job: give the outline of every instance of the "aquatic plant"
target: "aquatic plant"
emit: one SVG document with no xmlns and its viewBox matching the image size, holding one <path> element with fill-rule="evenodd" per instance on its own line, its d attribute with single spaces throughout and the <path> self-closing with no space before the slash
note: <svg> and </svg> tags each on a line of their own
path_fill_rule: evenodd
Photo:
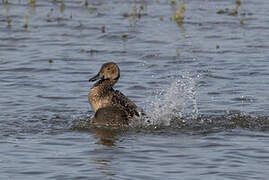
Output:
<svg viewBox="0 0 269 180">
<path fill-rule="evenodd" d="M 236 8 L 234 9 L 233 9 L 227 14 L 231 16 L 236 16 L 238 14 L 238 10 Z"/>
<path fill-rule="evenodd" d="M 178 49 L 176 49 L 176 56 L 180 56 L 180 50 Z"/>
<path fill-rule="evenodd" d="M 93 55 L 94 53 L 98 53 L 98 50 L 92 49 L 89 50 L 85 52 L 90 53 L 90 55 Z"/>
<path fill-rule="evenodd" d="M 105 33 L 105 25 L 101 27 L 101 32 L 104 33 Z"/>
<path fill-rule="evenodd" d="M 8 16 L 6 20 L 8 24 L 8 26 L 6 27 L 10 28 L 11 26 L 12 19 L 9 17 Z"/>
<path fill-rule="evenodd" d="M 28 5 L 35 5 L 35 0 L 28 0 Z"/>
<path fill-rule="evenodd" d="M 220 9 L 215 13 L 220 14 L 226 14 L 230 16 L 237 16 L 239 13 L 239 9 L 241 5 L 242 5 L 241 0 L 235 0 L 235 7 L 230 10 L 227 8 L 226 7 L 223 11 L 223 9 Z M 243 19 L 239 19 L 241 20 L 239 21 L 242 26 L 244 24 L 244 20 Z M 241 12 L 240 15 L 241 16 L 245 16 L 246 14 L 245 12 Z"/>
<path fill-rule="evenodd" d="M 46 20 L 47 22 L 51 22 L 51 19 L 49 14 L 47 14 L 47 19 Z"/>
<path fill-rule="evenodd" d="M 185 10 L 185 8 L 184 1 L 181 1 L 182 3 L 178 8 L 177 10 L 172 17 L 172 20 L 176 22 L 177 22 L 177 24 L 181 26 L 183 24 L 184 16 L 183 17 Z"/>
<path fill-rule="evenodd" d="M 217 12 L 217 14 L 224 14 L 226 12 L 222 9 L 219 9 Z"/>
<path fill-rule="evenodd" d="M 88 7 L 87 9 L 89 12 L 91 14 L 97 10 L 97 8 L 95 7 Z"/>
<path fill-rule="evenodd" d="M 84 5 L 86 8 L 88 5 L 88 0 L 85 0 Z"/>
<path fill-rule="evenodd" d="M 140 8 L 139 13 L 137 11 L 136 0 L 133 5 L 131 7 L 131 12 L 129 13 L 130 12 L 126 13 L 123 13 L 123 17 L 127 18 L 129 17 L 130 24 L 132 27 L 136 27 L 136 24 L 138 20 L 137 21 L 137 17 L 139 20 L 141 17 L 141 11 L 142 11 Z"/>
<path fill-rule="evenodd" d="M 138 18 L 141 18 L 142 14 L 143 9 L 144 11 L 144 7 L 145 6 L 141 5 L 138 12 Z"/>
<path fill-rule="evenodd" d="M 176 1 L 174 0 L 170 0 L 170 4 L 172 5 L 176 5 Z"/>
<path fill-rule="evenodd" d="M 236 5 L 238 8 L 241 4 L 241 1 L 239 0 L 235 0 Z"/>
<path fill-rule="evenodd" d="M 61 0 L 60 11 L 62 14 L 64 12 L 66 7 L 64 1 L 65 0 Z"/>
<path fill-rule="evenodd" d="M 130 13 L 124 13 L 123 16 L 126 17 L 130 17 L 134 19 L 134 21 L 137 16 L 139 19 L 142 17 L 142 12 L 145 8 L 145 1 L 142 1 L 142 3 L 138 9 L 136 3 L 136 2 L 136 0 L 132 6 L 132 12 Z"/>
<path fill-rule="evenodd" d="M 123 33 L 122 38 L 124 38 L 124 39 L 128 37 L 128 34 L 124 34 Z"/>
<path fill-rule="evenodd" d="M 54 10 L 52 7 L 50 10 L 50 12 L 48 12 L 46 20 L 47 22 L 51 22 L 52 21 L 51 16 Z"/>
<path fill-rule="evenodd" d="M 24 16 L 25 22 L 23 26 L 26 30 L 28 27 L 29 22 L 28 21 L 29 17 L 26 13 Z"/>
<path fill-rule="evenodd" d="M 227 8 L 226 7 L 223 11 L 223 9 L 220 9 L 215 13 L 220 14 L 227 14 L 231 16 L 235 16 L 238 15 L 238 10 L 241 5 L 241 0 L 235 0 L 235 7 L 234 8 L 230 10 Z"/>
</svg>

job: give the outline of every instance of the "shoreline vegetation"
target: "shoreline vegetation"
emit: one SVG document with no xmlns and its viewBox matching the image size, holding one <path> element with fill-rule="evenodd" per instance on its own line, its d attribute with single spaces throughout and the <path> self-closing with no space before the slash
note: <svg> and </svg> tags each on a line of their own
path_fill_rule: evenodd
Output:
<svg viewBox="0 0 269 180">
<path fill-rule="evenodd" d="M 12 14 L 12 10 L 15 6 L 14 1 L 6 0 L 1 0 L 0 8 L 0 12 L 2 11 L 3 22 L 6 22 L 6 28 L 10 30 L 19 29 L 19 30 L 30 31 L 35 25 L 34 17 L 40 12 L 40 1 L 32 0 L 17 1 L 18 4 L 25 6 L 25 9 L 24 13 L 16 15 Z M 131 31 L 137 31 L 140 23 L 146 23 L 145 18 L 150 15 L 149 4 L 148 0 L 133 0 L 133 2 L 128 4 L 129 8 L 123 10 L 122 17 L 124 20 L 128 20 L 131 30 L 123 31 L 119 37 L 122 41 L 126 41 L 131 38 Z M 169 0 L 165 2 L 160 0 L 156 0 L 150 3 L 160 4 L 161 3 L 166 3 L 171 10 L 170 17 L 164 16 L 160 10 L 157 22 L 161 23 L 164 22 L 168 22 L 177 24 L 179 28 L 183 28 L 190 18 L 191 9 L 188 9 L 189 0 Z M 51 8 L 46 12 L 42 14 L 44 22 L 48 24 L 59 23 L 62 21 L 78 21 L 78 29 L 84 27 L 83 21 L 76 19 L 75 14 L 71 11 L 66 12 L 70 5 L 69 4 L 73 1 L 61 0 L 51 0 Z M 211 16 L 223 16 L 223 18 L 231 17 L 239 21 L 238 25 L 242 26 L 246 23 L 245 16 L 252 14 L 248 13 L 243 9 L 241 0 L 234 0 L 233 7 L 231 8 L 226 8 L 218 9 L 216 6 L 216 13 Z M 106 13 L 113 13 L 113 8 L 106 5 L 102 5 L 100 6 L 87 0 L 82 0 L 76 3 L 76 8 L 81 8 L 81 11 L 85 11 L 89 18 L 93 15 L 97 16 Z M 104 24 L 99 26 L 100 34 L 106 35 L 110 33 L 110 26 L 104 23 Z M 92 55 L 100 51 L 96 49 L 84 50 L 86 49 L 81 48 L 80 53 L 86 52 Z M 176 57 L 181 55 L 179 48 L 174 50 Z M 53 57 L 47 60 L 50 64 L 54 62 Z M 220 49 L 220 45 L 216 43 L 216 50 Z M 199 25 L 203 25 L 200 22 Z"/>
<path fill-rule="evenodd" d="M 171 17 L 164 17 L 160 12 L 159 20 L 162 21 L 169 19 L 177 23 L 180 27 L 184 25 L 185 13 L 187 9 L 188 4 L 188 0 L 170 0 L 167 5 L 171 6 Z M 141 0 L 139 1 L 135 0 L 130 6 L 129 11 L 122 14 L 123 18 L 130 18 L 130 24 L 135 26 L 138 21 L 143 17 L 148 15 L 147 8 L 148 10 L 147 0 Z M 218 9 L 215 13 L 219 15 L 238 16 L 239 18 L 239 24 L 244 24 L 245 22 L 242 17 L 246 16 L 246 10 L 243 9 L 241 0 L 234 0 L 234 7 L 229 9 L 230 8 Z M 55 15 L 54 11 L 59 11 L 60 13 L 64 13 L 66 8 L 69 8 L 66 4 L 65 0 L 51 0 L 52 8 L 46 13 L 46 17 L 43 19 L 48 23 L 59 21 L 62 17 Z M 18 3 L 26 3 L 27 4 L 25 12 L 22 16 L 25 20 L 23 25 L 22 25 L 25 29 L 30 28 L 28 23 L 34 24 L 34 22 L 30 21 L 31 17 L 36 13 L 38 13 L 38 1 L 34 0 L 29 0 L 27 1 L 18 1 Z M 88 0 L 82 0 L 79 5 L 83 10 L 87 10 L 90 15 L 94 13 L 101 13 L 98 11 L 109 11 L 112 10 L 108 7 L 101 9 L 97 6 L 93 4 L 91 5 Z M 9 14 L 9 11 L 12 11 L 12 7 L 14 4 L 9 0 L 2 0 L 2 4 L 0 4 L 6 11 L 5 14 L 6 23 L 8 28 L 12 28 L 12 24 L 16 22 L 12 18 Z M 108 29 L 103 27 L 107 26 L 104 23 L 104 26 L 100 27 L 102 33 L 105 33 L 105 29 Z M 161 3 L 161 0 L 155 0 L 154 3 Z M 73 19 L 73 15 L 71 12 L 69 19 Z"/>
</svg>

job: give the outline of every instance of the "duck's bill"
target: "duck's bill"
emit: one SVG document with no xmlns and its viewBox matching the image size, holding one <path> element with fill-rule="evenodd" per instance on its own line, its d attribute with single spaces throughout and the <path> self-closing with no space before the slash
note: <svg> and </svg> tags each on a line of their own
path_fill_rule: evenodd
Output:
<svg viewBox="0 0 269 180">
<path fill-rule="evenodd" d="M 96 75 L 88 80 L 91 82 L 96 81 L 96 80 L 101 79 L 98 73 L 97 75 Z"/>
</svg>

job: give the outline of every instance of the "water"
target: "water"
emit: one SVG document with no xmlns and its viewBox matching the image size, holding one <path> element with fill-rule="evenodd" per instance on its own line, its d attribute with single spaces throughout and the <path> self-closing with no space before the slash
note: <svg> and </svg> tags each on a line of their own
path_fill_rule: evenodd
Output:
<svg viewBox="0 0 269 180">
<path fill-rule="evenodd" d="M 36 1 L 36 5 L 28 5 L 26 0 L 9 0 L 9 4 L 0 3 L 0 150 L 0 179 L 186 179 L 267 179 L 269 162 L 268 134 L 269 124 L 269 77 L 268 26 L 269 18 L 267 0 L 256 1 L 244 0 L 238 10 L 238 15 L 216 14 L 218 10 L 227 8 L 232 9 L 236 6 L 234 1 L 187 0 L 185 4 L 184 21 L 182 26 L 170 19 L 180 3 L 171 6 L 170 1 L 125 1 L 121 0 L 107 1 L 98 1 L 88 0 L 88 7 L 84 1 L 66 0 L 62 3 L 58 1 Z M 87 80 L 95 74 L 103 63 L 109 61 L 115 61 L 121 69 L 121 78 L 115 88 L 120 90 L 147 112 L 149 119 L 140 121 L 137 127 L 124 130 L 81 128 L 76 122 L 87 122 L 93 113 L 87 103 L 87 92 L 91 85 Z M 26 22 L 25 15 L 28 15 L 28 28 L 23 27 Z"/>
</svg>

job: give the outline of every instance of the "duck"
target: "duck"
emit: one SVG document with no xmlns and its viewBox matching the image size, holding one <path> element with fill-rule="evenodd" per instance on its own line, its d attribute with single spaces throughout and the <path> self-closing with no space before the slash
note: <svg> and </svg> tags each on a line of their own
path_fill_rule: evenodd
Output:
<svg viewBox="0 0 269 180">
<path fill-rule="evenodd" d="M 108 126 L 113 125 L 128 125 L 130 119 L 135 117 L 139 117 L 138 108 L 135 103 L 131 101 L 131 100 L 118 90 L 114 90 L 113 87 L 116 84 L 120 77 L 120 70 L 118 66 L 115 62 L 107 62 L 102 65 L 101 68 L 97 74 L 88 80 L 91 82 L 97 81 L 90 89 L 88 93 L 88 100 L 91 107 L 95 114 L 91 121 L 91 123 L 95 124 L 108 125 Z"/>
</svg>

